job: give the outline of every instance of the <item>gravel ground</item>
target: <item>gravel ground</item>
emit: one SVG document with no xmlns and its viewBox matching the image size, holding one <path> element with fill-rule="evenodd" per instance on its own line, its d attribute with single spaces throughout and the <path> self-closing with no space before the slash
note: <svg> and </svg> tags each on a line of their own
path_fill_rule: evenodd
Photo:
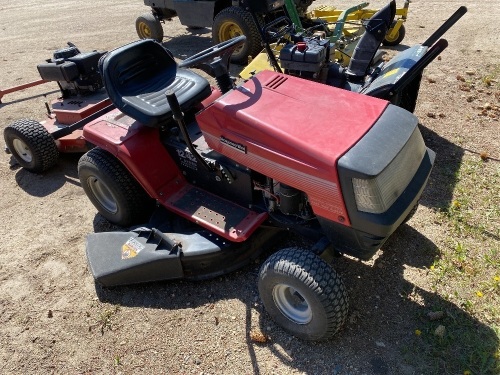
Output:
<svg viewBox="0 0 500 375">
<path fill-rule="evenodd" d="M 87 233 L 114 229 L 98 215 L 80 187 L 76 167 L 79 155 L 63 155 L 57 167 L 42 175 L 34 175 L 12 164 L 9 156 L 2 153 L 0 157 L 0 212 L 3 223 L 0 227 L 1 248 L 0 269 L 0 372 L 4 374 L 161 374 L 377 374 L 427 374 L 431 364 L 426 362 L 426 356 L 414 352 L 415 331 L 431 301 L 448 304 L 430 291 L 427 270 L 437 253 L 438 245 L 446 236 L 431 210 L 437 199 L 450 199 L 450 190 L 433 176 L 415 217 L 397 231 L 371 262 L 362 262 L 346 257 L 336 260 L 335 268 L 342 276 L 350 295 L 351 310 L 346 326 L 332 341 L 318 343 L 303 342 L 285 333 L 268 318 L 258 297 L 256 282 L 258 262 L 237 272 L 205 282 L 167 282 L 111 289 L 97 289 L 87 268 L 84 252 Z M 51 56 L 53 51 L 71 41 L 83 50 L 108 50 L 136 39 L 134 19 L 147 10 L 140 1 L 45 1 L 41 4 L 21 0 L 0 5 L 0 87 L 5 88 L 38 79 L 36 65 Z M 464 153 L 487 151 L 492 158 L 499 159 L 498 119 L 480 129 L 471 122 L 461 92 L 456 89 L 456 76 L 466 71 L 484 72 L 499 62 L 498 25 L 494 12 L 496 0 L 466 3 L 470 11 L 446 36 L 451 46 L 426 71 L 416 112 L 423 124 L 426 141 L 439 151 L 455 153 L 437 157 L 455 165 Z M 454 0 L 444 1 L 413 0 L 410 7 L 405 46 L 422 41 L 463 3 Z M 58 94 L 56 84 L 47 84 L 5 96 L 0 107 L 0 129 L 19 118 L 44 119 L 46 94 L 49 99 Z M 203 29 L 191 32 L 175 20 L 164 25 L 166 46 L 180 59 L 211 45 L 211 30 Z M 470 317 L 481 334 L 492 335 L 490 327 Z M 259 332 L 267 337 L 264 343 L 257 342 Z M 371 7 L 381 6 L 382 1 L 373 1 Z M 314 4 L 330 3 L 324 0 Z"/>
</svg>

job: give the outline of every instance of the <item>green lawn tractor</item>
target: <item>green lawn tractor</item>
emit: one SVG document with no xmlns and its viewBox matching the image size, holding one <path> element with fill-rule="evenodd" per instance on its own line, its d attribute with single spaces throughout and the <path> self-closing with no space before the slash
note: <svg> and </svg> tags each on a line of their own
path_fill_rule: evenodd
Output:
<svg viewBox="0 0 500 375">
<path fill-rule="evenodd" d="M 144 4 L 151 8 L 150 12 L 144 13 L 136 19 L 136 28 L 138 35 L 141 39 L 154 39 L 161 42 L 164 36 L 162 23 L 175 17 L 179 17 L 180 23 L 190 28 L 212 27 L 213 42 L 216 44 L 244 34 L 247 38 L 245 44 L 234 53 L 231 60 L 235 63 L 246 64 L 249 56 L 255 57 L 262 49 L 262 39 L 258 25 L 264 25 L 282 16 L 286 16 L 290 18 L 298 30 L 314 28 L 322 29 L 334 44 L 342 38 L 359 38 L 363 31 L 362 21 L 372 16 L 377 10 L 365 9 L 368 3 L 362 3 L 348 8 L 342 11 L 330 6 L 322 6 L 307 13 L 307 8 L 312 4 L 313 0 L 283 0 L 274 2 L 272 7 L 262 6 L 259 12 L 250 13 L 249 0 L 162 0 L 156 1 L 144 0 Z M 389 31 L 385 43 L 398 44 L 404 36 L 404 28 L 402 24 L 406 17 L 409 3 L 405 0 L 404 7 L 397 10 L 399 17 Z M 351 43 L 338 43 L 337 49 L 341 50 Z"/>
</svg>

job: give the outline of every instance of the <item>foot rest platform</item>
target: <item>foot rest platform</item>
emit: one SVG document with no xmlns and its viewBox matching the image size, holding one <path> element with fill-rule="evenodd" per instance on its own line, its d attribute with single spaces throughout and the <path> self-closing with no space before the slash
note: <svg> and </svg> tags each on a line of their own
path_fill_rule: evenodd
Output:
<svg viewBox="0 0 500 375">
<path fill-rule="evenodd" d="M 236 242 L 240 242 L 245 241 L 268 217 L 267 212 L 259 213 L 246 208 L 208 192 L 200 188 L 190 185 L 186 185 L 172 195 L 163 203 L 168 209 L 185 218 L 229 240 Z"/>
</svg>

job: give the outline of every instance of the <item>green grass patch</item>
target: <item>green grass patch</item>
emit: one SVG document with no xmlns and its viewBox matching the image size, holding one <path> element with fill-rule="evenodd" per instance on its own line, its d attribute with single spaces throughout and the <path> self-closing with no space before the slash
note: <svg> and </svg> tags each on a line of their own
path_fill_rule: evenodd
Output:
<svg viewBox="0 0 500 375">
<path fill-rule="evenodd" d="M 415 344 L 427 357 L 433 374 L 500 374 L 500 187 L 500 163 L 493 161 L 485 161 L 475 156 L 466 155 L 455 177 L 456 181 L 452 200 L 447 207 L 442 207 L 438 212 L 439 221 L 448 235 L 440 245 L 440 253 L 430 267 L 430 274 L 432 281 L 432 289 L 442 300 L 452 303 L 444 307 L 444 318 L 435 321 L 423 316 L 419 335 L 415 335 Z"/>
</svg>

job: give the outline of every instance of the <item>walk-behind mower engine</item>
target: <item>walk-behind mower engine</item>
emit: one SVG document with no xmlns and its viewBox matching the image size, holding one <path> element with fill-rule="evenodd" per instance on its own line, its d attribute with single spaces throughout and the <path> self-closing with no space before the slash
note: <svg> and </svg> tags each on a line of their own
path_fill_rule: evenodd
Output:
<svg viewBox="0 0 500 375">
<path fill-rule="evenodd" d="M 318 37 L 304 37 L 294 44 L 290 43 L 286 44 L 280 51 L 279 59 L 280 63 L 286 74 L 293 75 L 316 80 L 325 81 L 328 72 L 330 52 L 330 43 L 328 39 L 321 39 Z"/>
<path fill-rule="evenodd" d="M 37 66 L 41 78 L 47 81 L 56 81 L 60 88 L 64 98 L 79 95 L 85 95 L 93 93 L 103 88 L 102 80 L 97 68 L 98 62 L 101 57 L 106 52 L 95 51 L 82 53 L 72 44 L 68 42 L 68 47 L 63 49 L 56 50 L 52 58 Z"/>
</svg>

